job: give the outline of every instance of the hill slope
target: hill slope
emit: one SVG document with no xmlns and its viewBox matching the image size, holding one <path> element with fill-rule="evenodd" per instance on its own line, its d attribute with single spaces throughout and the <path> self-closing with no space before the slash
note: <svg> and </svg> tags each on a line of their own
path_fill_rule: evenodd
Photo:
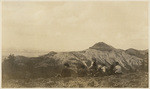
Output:
<svg viewBox="0 0 150 89">
<path fill-rule="evenodd" d="M 2 65 L 3 65 L 3 75 L 6 75 L 14 77 L 14 76 L 18 77 L 19 76 L 23 77 L 27 77 L 29 76 L 33 78 L 34 77 L 47 77 L 54 76 L 59 73 L 60 73 L 63 67 L 63 64 L 67 62 L 68 63 L 69 63 L 72 69 L 76 71 L 80 66 L 81 65 L 85 65 L 90 66 L 92 61 L 93 56 L 95 58 L 96 58 L 98 64 L 105 64 L 109 67 L 113 62 L 119 62 L 119 63 L 125 71 L 130 70 L 135 70 L 139 68 L 143 65 L 143 59 L 139 57 L 132 55 L 127 51 L 122 50 L 118 49 L 115 48 L 102 42 L 98 42 L 100 43 L 97 43 L 93 46 L 88 49 L 81 51 L 63 52 L 50 52 L 47 54 L 37 57 L 31 57 L 15 56 L 12 61 L 12 59 L 5 60 Z"/>
</svg>

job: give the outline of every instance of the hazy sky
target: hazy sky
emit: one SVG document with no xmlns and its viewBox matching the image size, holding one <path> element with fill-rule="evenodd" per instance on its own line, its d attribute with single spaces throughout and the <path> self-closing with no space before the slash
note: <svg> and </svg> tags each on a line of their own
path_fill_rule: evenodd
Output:
<svg viewBox="0 0 150 89">
<path fill-rule="evenodd" d="M 148 2 L 124 2 L 126 1 L 119 2 L 115 1 L 111 2 L 98 1 L 90 2 L 92 1 L 76 2 L 78 1 L 72 2 L 68 2 L 70 1 L 64 2 L 23 2 L 2 2 L 2 43 L 3 49 L 7 49 L 11 48 L 18 49 L 30 49 L 35 50 L 33 49 L 39 50 L 62 51 L 81 50 L 86 49 L 98 42 L 104 42 L 117 48 L 126 49 L 130 48 L 143 49 L 148 49 Z"/>
</svg>

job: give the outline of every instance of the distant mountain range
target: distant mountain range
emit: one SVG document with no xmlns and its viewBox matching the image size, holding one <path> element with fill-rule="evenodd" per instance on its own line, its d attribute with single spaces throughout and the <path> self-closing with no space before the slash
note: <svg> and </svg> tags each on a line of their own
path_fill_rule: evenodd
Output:
<svg viewBox="0 0 150 89">
<path fill-rule="evenodd" d="M 80 51 L 62 52 L 56 52 L 52 51 L 47 54 L 37 57 L 29 57 L 19 56 L 15 56 L 14 65 L 15 63 L 16 73 L 22 73 L 18 71 L 21 70 L 23 70 L 28 72 L 30 74 L 34 72 L 35 72 L 34 74 L 38 72 L 38 73 L 46 73 L 44 71 L 49 74 L 52 70 L 56 72 L 52 74 L 59 73 L 62 68 L 64 63 L 69 63 L 72 69 L 77 70 L 80 65 L 83 65 L 90 66 L 92 61 L 92 58 L 96 58 L 97 62 L 97 64 L 104 64 L 109 67 L 109 66 L 115 62 L 119 62 L 119 63 L 125 71 L 131 70 L 135 70 L 139 68 L 143 65 L 144 60 L 148 60 L 148 50 L 144 50 L 128 49 L 127 50 L 117 49 L 103 42 L 98 42 L 100 43 L 97 43 L 85 50 Z M 3 66 L 7 64 L 7 61 L 3 61 Z M 11 70 L 9 69 L 5 68 L 2 70 Z"/>
<path fill-rule="evenodd" d="M 42 55 L 47 53 L 50 51 L 40 50 L 34 50 L 28 49 L 30 50 L 26 49 L 19 49 L 21 50 L 15 49 L 2 49 L 2 58 L 3 60 L 8 56 L 11 54 L 20 55 L 28 57 L 39 57 L 37 56 Z"/>
</svg>

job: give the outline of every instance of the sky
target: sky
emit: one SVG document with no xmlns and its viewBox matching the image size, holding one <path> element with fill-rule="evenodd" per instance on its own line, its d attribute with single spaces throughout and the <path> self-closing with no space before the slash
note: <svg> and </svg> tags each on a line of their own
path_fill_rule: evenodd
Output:
<svg viewBox="0 0 150 89">
<path fill-rule="evenodd" d="M 92 1 L 73 1 L 75 2 L 67 1 L 47 1 L 39 2 L 23 1 L 3 1 L 2 4 L 2 49 L 20 49 L 35 50 L 58 51 L 75 51 L 87 49 L 93 45 L 98 42 L 103 42 L 112 46 L 116 48 L 124 49 L 133 48 L 142 50 L 144 49 L 148 49 L 148 2 L 140 1 L 133 1 L 129 2 L 125 1 Z"/>
</svg>

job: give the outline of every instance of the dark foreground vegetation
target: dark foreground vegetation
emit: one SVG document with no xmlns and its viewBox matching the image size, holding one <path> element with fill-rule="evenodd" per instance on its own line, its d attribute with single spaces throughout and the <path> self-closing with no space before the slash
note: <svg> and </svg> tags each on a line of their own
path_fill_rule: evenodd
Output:
<svg viewBox="0 0 150 89">
<path fill-rule="evenodd" d="M 5 88 L 30 88 L 34 87 L 39 88 L 45 87 L 50 88 L 61 88 L 65 87 L 69 88 L 86 88 L 95 87 L 99 88 L 106 87 L 118 87 L 137 88 L 147 88 L 148 86 L 148 73 L 146 72 L 144 72 L 140 71 L 142 72 L 128 73 L 120 75 L 113 75 L 101 77 L 68 77 L 64 78 L 58 77 L 42 78 L 28 79 L 13 79 L 3 80 L 2 83 L 2 87 Z"/>
</svg>

